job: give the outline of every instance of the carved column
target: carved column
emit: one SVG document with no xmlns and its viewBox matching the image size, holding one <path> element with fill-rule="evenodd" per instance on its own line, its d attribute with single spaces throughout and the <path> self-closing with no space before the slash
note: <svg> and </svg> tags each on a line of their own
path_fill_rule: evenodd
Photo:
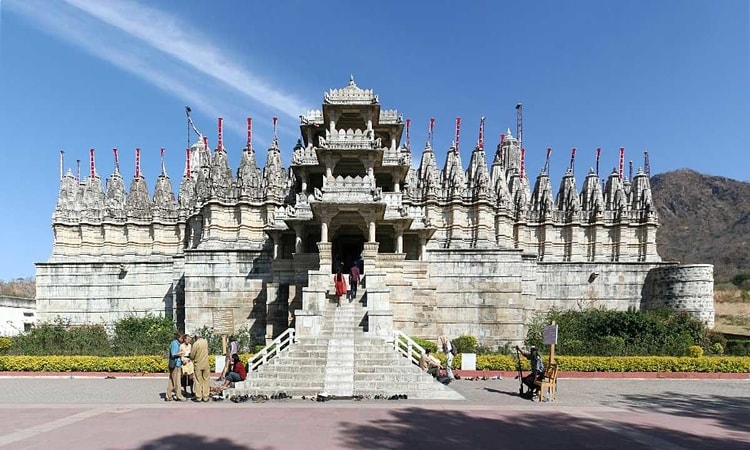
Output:
<svg viewBox="0 0 750 450">
<path fill-rule="evenodd" d="M 321 242 L 325 243 L 328 242 L 328 225 L 329 225 L 327 221 L 321 219 Z"/>
<path fill-rule="evenodd" d="M 403 251 L 403 231 L 404 227 L 400 224 L 395 224 L 394 227 L 396 234 L 396 249 L 395 253 L 399 254 L 404 252 Z"/>
<path fill-rule="evenodd" d="M 368 223 L 368 242 L 372 242 L 370 243 L 376 242 L 376 225 L 374 220 L 370 220 Z"/>
<path fill-rule="evenodd" d="M 300 224 L 294 224 L 295 236 L 295 253 L 303 253 L 303 235 L 304 227 Z"/>
<path fill-rule="evenodd" d="M 419 239 L 420 243 L 420 247 L 419 260 L 422 261 L 426 260 L 426 244 L 427 240 L 425 236 L 422 234 L 420 234 Z"/>
</svg>

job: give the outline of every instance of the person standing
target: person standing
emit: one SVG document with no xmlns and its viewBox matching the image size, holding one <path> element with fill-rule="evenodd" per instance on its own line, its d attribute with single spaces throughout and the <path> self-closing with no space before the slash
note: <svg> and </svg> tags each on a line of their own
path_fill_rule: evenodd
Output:
<svg viewBox="0 0 750 450">
<path fill-rule="evenodd" d="M 180 349 L 182 365 L 182 379 L 186 394 L 188 393 L 188 388 L 189 386 L 193 396 L 195 395 L 194 374 L 194 366 L 189 357 L 192 347 L 190 342 L 191 338 L 188 334 L 183 334 Z"/>
<path fill-rule="evenodd" d="M 350 271 L 349 279 L 351 290 L 351 298 L 352 300 L 356 299 L 358 285 L 360 281 L 360 273 L 359 268 L 356 261 L 352 265 Z"/>
<path fill-rule="evenodd" d="M 210 397 L 210 370 L 208 350 L 208 342 L 199 333 L 195 333 L 195 339 L 190 354 L 190 359 L 193 361 L 195 374 L 195 401 L 199 401 L 208 402 Z"/>
<path fill-rule="evenodd" d="M 180 342 L 181 334 L 176 332 L 174 338 L 171 342 L 169 348 L 169 360 L 168 364 L 169 372 L 169 379 L 165 397 L 165 401 L 172 401 L 173 391 L 178 401 L 184 401 L 185 399 L 182 393 L 181 379 L 182 373 L 182 364 L 180 348 Z"/>
<path fill-rule="evenodd" d="M 453 358 L 455 353 L 455 348 L 454 350 L 453 345 L 447 335 L 441 335 L 439 338 L 439 344 L 441 345 L 443 353 L 446 355 L 446 362 L 445 366 L 446 370 L 446 376 L 452 380 L 455 379 L 452 369 Z"/>
<path fill-rule="evenodd" d="M 335 293 L 337 297 L 337 306 L 341 306 L 341 296 L 347 293 L 346 285 L 344 277 L 340 268 L 339 268 L 334 276 L 333 281 L 334 281 Z"/>
</svg>

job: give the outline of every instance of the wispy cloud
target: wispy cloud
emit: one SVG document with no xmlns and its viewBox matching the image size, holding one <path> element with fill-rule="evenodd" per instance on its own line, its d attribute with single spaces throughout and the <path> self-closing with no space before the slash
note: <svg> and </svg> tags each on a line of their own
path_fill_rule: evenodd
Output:
<svg viewBox="0 0 750 450">
<path fill-rule="evenodd" d="M 296 118 L 308 108 L 303 102 L 292 95 L 282 92 L 235 62 L 236 58 L 221 51 L 219 45 L 212 43 L 210 37 L 201 34 L 196 26 L 190 26 L 163 12 L 134 2 L 126 1 L 109 2 L 82 0 L 66 0 L 69 4 L 130 35 L 188 65 L 194 69 L 231 87 L 260 103 L 270 108 L 276 109 L 290 117 Z"/>
<path fill-rule="evenodd" d="M 115 66 L 184 101 L 200 113 L 210 117 L 224 116 L 227 130 L 242 135 L 245 131 L 244 120 L 236 120 L 249 114 L 258 117 L 270 110 L 279 111 L 295 119 L 308 108 L 292 96 L 280 92 L 268 86 L 235 63 L 224 63 L 228 56 L 219 53 L 204 43 L 191 48 L 197 37 L 185 35 L 179 28 L 191 29 L 190 24 L 182 23 L 164 13 L 130 2 L 94 5 L 87 2 L 71 1 L 70 4 L 26 0 L 5 2 L 4 8 L 23 17 L 44 32 L 69 43 Z M 207 59 L 212 64 L 224 64 L 222 74 L 207 70 L 211 66 L 198 64 L 198 57 Z M 259 146 L 270 143 L 270 133 L 264 132 L 261 118 L 261 131 L 254 133 Z M 136 15 L 147 14 L 147 20 L 158 33 L 137 24 Z M 292 126 L 288 126 L 282 122 L 279 132 L 295 137 L 299 132 Z M 236 96 L 237 90 L 245 95 L 245 100 Z M 203 126 L 202 131 L 210 135 L 210 131 Z M 186 41 L 169 43 L 170 39 Z"/>
</svg>

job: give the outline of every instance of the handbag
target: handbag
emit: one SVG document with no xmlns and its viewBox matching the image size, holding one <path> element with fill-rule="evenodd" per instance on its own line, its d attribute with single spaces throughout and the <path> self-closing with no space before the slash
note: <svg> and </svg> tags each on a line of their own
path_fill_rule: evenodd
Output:
<svg viewBox="0 0 750 450">
<path fill-rule="evenodd" d="M 175 357 L 170 357 L 168 365 L 168 367 L 171 371 L 172 370 L 176 368 L 176 362 L 174 358 Z"/>
</svg>

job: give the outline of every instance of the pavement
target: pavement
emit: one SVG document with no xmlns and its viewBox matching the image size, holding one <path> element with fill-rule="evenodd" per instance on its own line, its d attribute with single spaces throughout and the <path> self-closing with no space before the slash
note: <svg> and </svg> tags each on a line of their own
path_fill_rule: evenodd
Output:
<svg viewBox="0 0 750 450">
<path fill-rule="evenodd" d="M 210 450 L 335 449 L 422 449 L 439 450 L 535 448 L 573 449 L 750 449 L 750 379 L 674 379 L 624 378 L 602 379 L 559 378 L 556 402 L 546 403 L 532 402 L 518 397 L 519 382 L 511 377 L 495 380 L 458 380 L 449 384 L 467 399 L 460 401 L 396 400 L 334 400 L 322 403 L 299 399 L 236 403 L 228 401 L 203 403 L 163 401 L 166 377 L 100 376 L 0 376 L 0 449 L 206 449 Z"/>
</svg>

